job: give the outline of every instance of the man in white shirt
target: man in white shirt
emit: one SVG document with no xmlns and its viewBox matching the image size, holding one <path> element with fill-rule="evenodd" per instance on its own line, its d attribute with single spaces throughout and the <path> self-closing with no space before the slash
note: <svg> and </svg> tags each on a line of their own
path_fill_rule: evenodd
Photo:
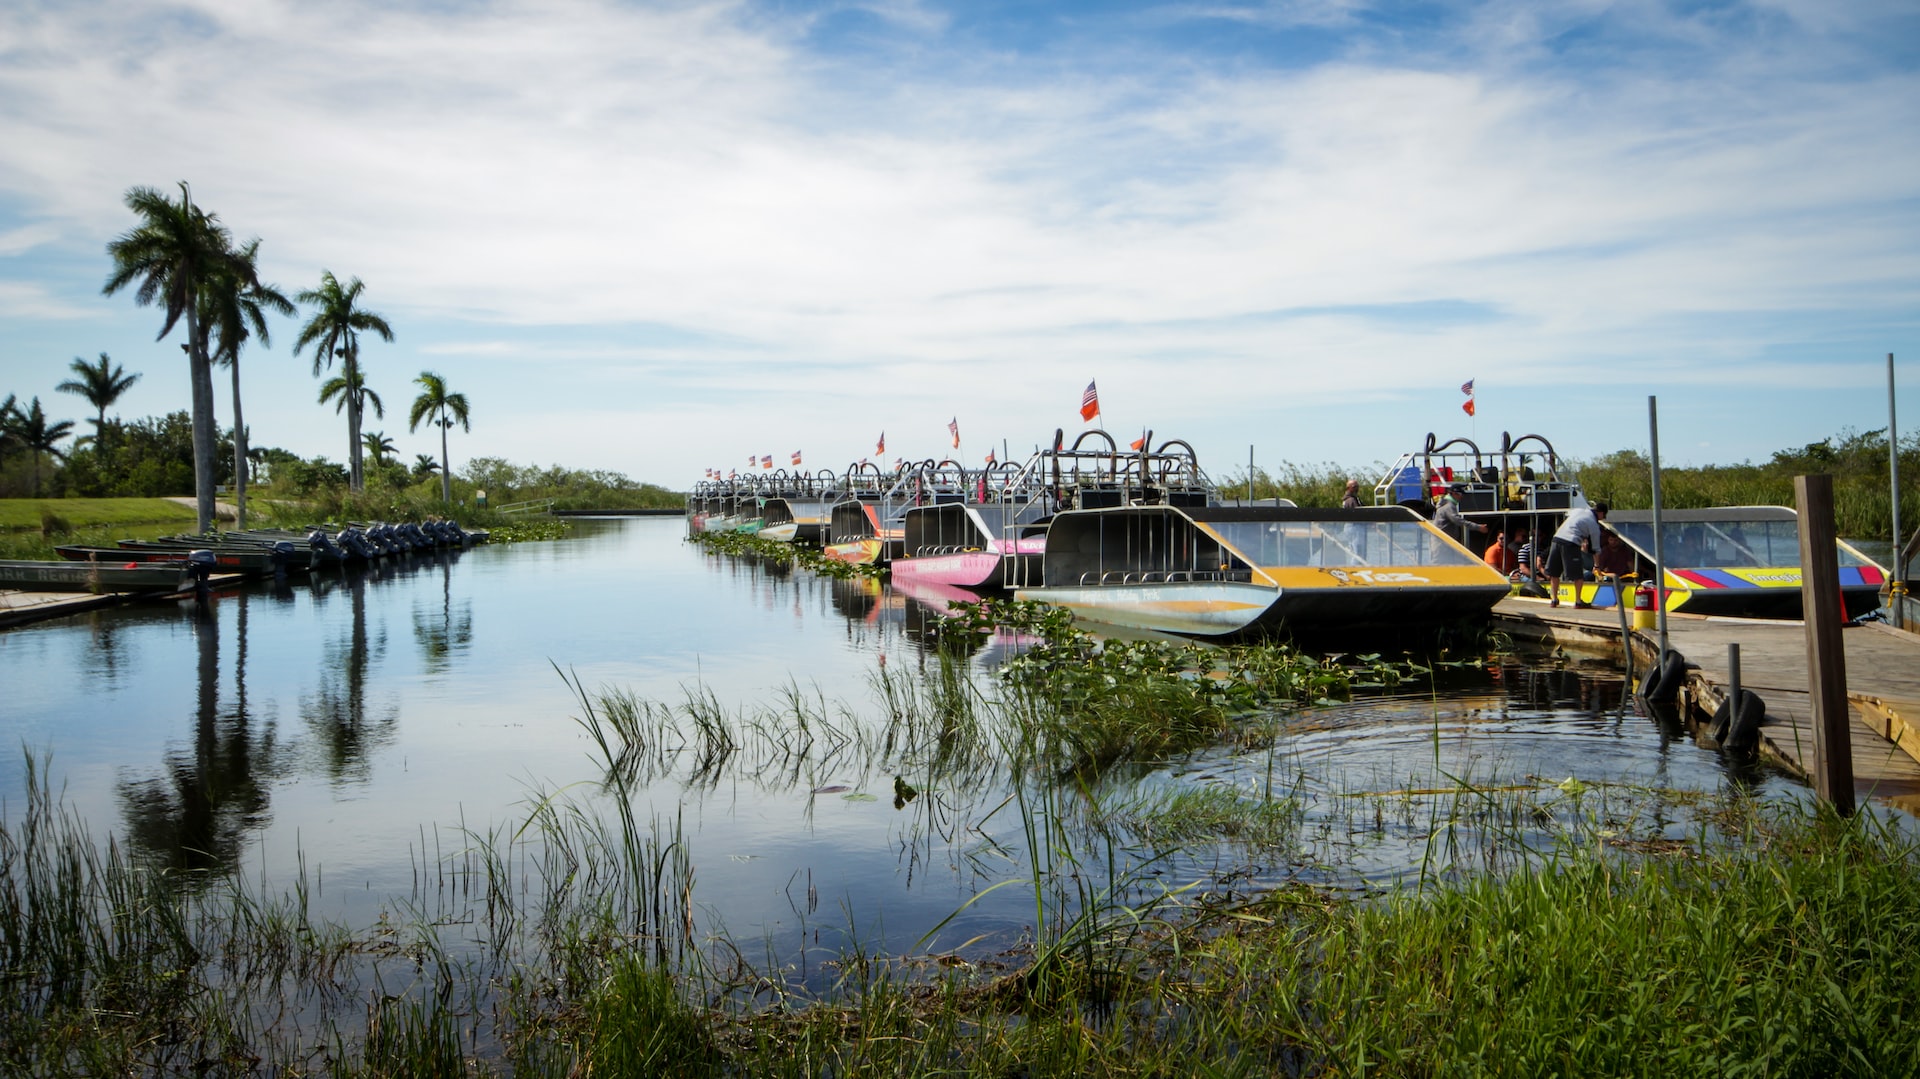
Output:
<svg viewBox="0 0 1920 1079">
<path fill-rule="evenodd" d="M 1579 600 L 1579 586 L 1584 574 L 1583 550 L 1598 551 L 1602 543 L 1603 532 L 1599 522 L 1604 520 L 1609 510 L 1608 503 L 1598 502 L 1587 508 L 1576 509 L 1569 513 L 1559 529 L 1555 532 L 1545 566 L 1549 581 L 1550 608 L 1559 606 L 1558 586 L 1562 576 L 1570 578 L 1573 584 L 1576 608 L 1588 608 L 1593 605 Z"/>
</svg>

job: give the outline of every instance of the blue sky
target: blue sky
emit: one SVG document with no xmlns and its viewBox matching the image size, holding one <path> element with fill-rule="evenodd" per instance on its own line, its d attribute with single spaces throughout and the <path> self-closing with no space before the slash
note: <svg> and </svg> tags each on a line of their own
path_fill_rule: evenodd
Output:
<svg viewBox="0 0 1920 1079">
<path fill-rule="evenodd" d="M 1664 456 L 1679 463 L 1733 462 L 1886 421 L 1885 355 L 1901 356 L 1903 429 L 1920 430 L 1920 11 L 1896 1 L 1371 3 L 1355 0 L 1086 3 L 337 3 L 60 1 L 0 8 L 0 394 L 39 395 L 55 415 L 83 418 L 85 401 L 51 392 L 72 359 L 106 353 L 144 378 L 116 410 L 135 417 L 186 406 L 188 377 L 175 338 L 156 343 L 159 312 L 101 293 L 108 242 L 131 225 L 124 191 L 182 181 L 241 238 L 261 237 L 265 276 L 290 292 L 315 286 L 323 269 L 361 278 L 398 340 L 367 346 L 364 363 L 403 457 L 438 447 L 404 428 L 414 375 L 432 368 L 472 400 L 474 427 L 452 454 L 601 468 L 676 487 L 760 453 L 838 470 L 887 432 L 888 456 L 941 456 L 957 416 L 970 461 L 1006 441 L 1016 452 L 1078 427 L 1080 391 L 1096 377 L 1109 429 L 1187 439 L 1217 476 L 1258 460 L 1367 466 L 1441 436 L 1541 432 L 1574 457 L 1646 446 L 1646 397 L 1659 396 Z M 343 460 L 346 435 L 285 322 L 242 362 L 254 442 Z M 1459 411 L 1466 379 L 1476 379 L 1478 419 Z"/>
</svg>

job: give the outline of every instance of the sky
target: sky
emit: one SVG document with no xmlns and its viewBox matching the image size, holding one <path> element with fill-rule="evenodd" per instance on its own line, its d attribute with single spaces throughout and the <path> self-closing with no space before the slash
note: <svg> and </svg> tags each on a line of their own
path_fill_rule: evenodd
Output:
<svg viewBox="0 0 1920 1079">
<path fill-rule="evenodd" d="M 241 239 L 260 238 L 263 278 L 293 295 L 329 272 L 365 281 L 364 305 L 390 321 L 394 342 L 366 341 L 361 360 L 402 460 L 439 449 L 429 427 L 406 431 L 416 375 L 432 369 L 471 401 L 472 431 L 452 433 L 452 456 L 604 470 L 676 488 L 762 455 L 836 471 L 887 443 L 886 460 L 1025 451 L 1082 428 L 1081 393 L 1096 380 L 1106 429 L 1188 441 L 1214 476 L 1287 462 L 1367 470 L 1440 435 L 1497 447 L 1503 432 L 1541 434 L 1574 459 L 1648 446 L 1648 397 L 1657 397 L 1663 461 L 1729 464 L 1888 422 L 1887 354 L 1898 356 L 1900 430 L 1920 430 L 1920 14 L 1910 0 L 1368 2 L 1364 0 L 543 2 L 198 0 L 15 0 L 0 7 L 0 387 L 88 428 L 85 400 L 53 391 L 73 359 L 107 354 L 142 378 L 113 411 L 134 418 L 188 407 L 181 329 L 160 342 L 161 311 L 102 291 L 131 186 L 191 193 Z M 346 418 L 318 402 L 312 351 L 294 355 L 298 317 L 242 357 L 243 401 L 253 443 L 345 460 Z"/>
</svg>

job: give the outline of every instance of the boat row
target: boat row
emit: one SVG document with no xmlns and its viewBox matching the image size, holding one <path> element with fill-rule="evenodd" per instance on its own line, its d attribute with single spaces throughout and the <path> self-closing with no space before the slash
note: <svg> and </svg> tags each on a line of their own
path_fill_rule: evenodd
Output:
<svg viewBox="0 0 1920 1079">
<path fill-rule="evenodd" d="M 1619 537 L 1631 558 L 1632 568 L 1619 579 L 1561 583 L 1558 600 L 1609 606 L 1633 599 L 1620 593 L 1660 581 L 1651 598 L 1672 613 L 1798 619 L 1803 611 L 1798 513 L 1782 506 L 1734 506 L 1662 510 L 1657 544 L 1653 511 L 1611 509 L 1602 528 Z M 1464 536 L 1468 548 L 1482 555 L 1494 536 L 1526 533 L 1541 551 L 1570 511 L 1590 507 L 1579 482 L 1542 435 L 1503 436 L 1499 447 L 1483 449 L 1465 437 L 1442 442 L 1429 433 L 1423 447 L 1398 459 L 1375 485 L 1374 501 L 1429 513 L 1435 497 L 1451 491 L 1465 518 L 1488 529 Z M 1846 541 L 1836 541 L 1838 584 L 1849 618 L 1857 618 L 1879 607 L 1889 573 Z M 1665 573 L 1656 572 L 1664 556 Z"/>
<path fill-rule="evenodd" d="M 89 592 L 174 593 L 192 589 L 196 574 L 278 575 L 336 565 L 367 562 L 416 552 L 469 547 L 488 538 L 484 530 L 467 530 L 448 520 L 419 523 L 350 525 L 332 530 L 317 525 L 301 529 L 253 529 L 201 534 L 184 534 L 149 540 L 122 540 L 114 547 L 63 545 L 55 548 L 64 561 L 0 560 L 0 589 Z"/>
<path fill-rule="evenodd" d="M 1202 470 L 1190 445 L 1177 439 L 1154 443 L 1151 432 L 1125 449 L 1106 431 L 1090 428 L 1069 443 L 1062 432 L 1027 460 L 969 468 L 949 458 L 903 463 L 888 473 L 861 461 L 840 474 L 776 472 L 697 484 L 687 500 L 689 532 L 739 531 L 819 545 L 829 558 L 887 567 L 897 586 L 927 590 L 999 590 L 1070 609 L 1085 620 L 1131 629 L 1214 639 L 1266 633 L 1407 627 L 1482 616 L 1515 587 L 1507 573 L 1487 563 L 1490 537 L 1528 532 L 1542 549 L 1569 512 L 1590 508 L 1580 485 L 1545 437 L 1504 435 L 1497 449 L 1428 435 L 1424 447 L 1400 457 L 1375 484 L 1371 504 L 1352 509 L 1299 507 L 1281 498 L 1257 502 L 1227 498 Z M 1797 617 L 1800 591 L 1797 519 L 1780 506 L 1663 513 L 1666 603 L 1671 610 Z M 1855 549 L 1840 544 L 1841 583 L 1851 614 L 1876 607 L 1884 573 Z M 1655 579 L 1650 515 L 1618 511 L 1606 521 L 1635 554 L 1630 581 Z M 1481 526 L 1456 539 L 1434 525 L 1434 504 L 1450 494 L 1466 519 Z M 1621 601 L 1615 583 L 1567 581 L 1562 599 L 1608 604 Z"/>
</svg>

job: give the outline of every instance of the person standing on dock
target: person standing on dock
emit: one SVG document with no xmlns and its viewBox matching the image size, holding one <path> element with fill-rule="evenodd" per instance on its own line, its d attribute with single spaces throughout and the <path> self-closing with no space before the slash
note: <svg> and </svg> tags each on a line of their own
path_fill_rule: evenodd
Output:
<svg viewBox="0 0 1920 1079">
<path fill-rule="evenodd" d="M 1351 510 L 1359 508 L 1358 479 L 1347 479 L 1341 505 L 1342 510 Z"/>
<path fill-rule="evenodd" d="M 1603 542 L 1601 525 L 1610 509 L 1606 502 L 1598 502 L 1587 508 L 1579 508 L 1570 512 L 1553 538 L 1545 567 L 1549 582 L 1550 608 L 1559 606 L 1559 582 L 1562 577 L 1571 578 L 1576 608 L 1589 608 L 1593 605 L 1580 600 L 1579 587 L 1585 573 L 1583 552 L 1599 550 Z"/>
</svg>

